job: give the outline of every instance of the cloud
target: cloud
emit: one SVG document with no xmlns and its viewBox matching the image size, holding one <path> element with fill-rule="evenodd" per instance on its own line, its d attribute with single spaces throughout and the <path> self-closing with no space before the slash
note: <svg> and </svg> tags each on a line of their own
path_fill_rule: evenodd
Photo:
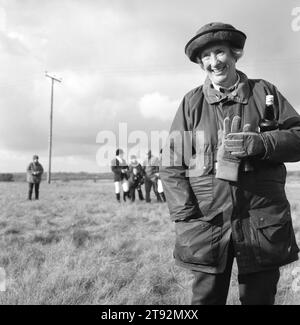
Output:
<svg viewBox="0 0 300 325">
<path fill-rule="evenodd" d="M 179 104 L 179 100 L 170 100 L 168 96 L 162 95 L 158 92 L 154 92 L 156 93 L 147 94 L 142 97 L 139 102 L 139 107 L 142 114 L 146 118 L 152 118 L 164 120 L 171 120 L 174 116 Z"/>
<path fill-rule="evenodd" d="M 6 13 L 5 9 L 0 7 L 0 32 L 5 32 L 6 30 Z"/>
<path fill-rule="evenodd" d="M 1 48 L 0 46 L 1 51 L 8 53 L 11 55 L 16 56 L 22 56 L 27 55 L 29 51 L 24 42 L 21 35 L 17 33 L 6 33 L 0 30 L 0 42 Z"/>
</svg>

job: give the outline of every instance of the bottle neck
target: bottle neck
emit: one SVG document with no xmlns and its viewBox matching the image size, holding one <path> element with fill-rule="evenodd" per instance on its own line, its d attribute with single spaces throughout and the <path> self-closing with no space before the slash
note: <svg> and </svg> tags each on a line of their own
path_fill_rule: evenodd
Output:
<svg viewBox="0 0 300 325">
<path fill-rule="evenodd" d="M 274 113 L 274 109 L 273 105 L 266 105 L 265 112 L 265 119 L 268 120 L 274 120 L 275 118 Z"/>
</svg>

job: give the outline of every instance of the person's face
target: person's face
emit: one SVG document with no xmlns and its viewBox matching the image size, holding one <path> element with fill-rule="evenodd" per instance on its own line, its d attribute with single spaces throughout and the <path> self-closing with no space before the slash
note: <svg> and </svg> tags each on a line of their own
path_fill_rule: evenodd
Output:
<svg viewBox="0 0 300 325">
<path fill-rule="evenodd" d="M 236 70 L 235 66 L 236 62 L 234 58 L 231 53 L 229 46 L 225 44 L 216 44 L 207 47 L 201 52 L 200 58 L 202 65 L 203 70 L 205 71 L 212 82 L 219 86 L 228 87 L 232 86 L 234 84 L 236 77 Z"/>
<path fill-rule="evenodd" d="M 32 161 L 35 163 L 37 163 L 38 162 L 38 158 L 36 158 Z"/>
</svg>

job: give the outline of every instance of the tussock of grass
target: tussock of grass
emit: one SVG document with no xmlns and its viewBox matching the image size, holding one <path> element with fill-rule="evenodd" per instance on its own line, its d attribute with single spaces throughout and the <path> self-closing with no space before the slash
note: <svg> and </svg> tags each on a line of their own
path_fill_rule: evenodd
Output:
<svg viewBox="0 0 300 325">
<path fill-rule="evenodd" d="M 85 230 L 79 230 L 81 229 L 74 231 L 74 232 L 72 236 L 73 242 L 75 246 L 76 247 L 78 248 L 84 246 L 86 242 L 89 238 L 89 232 Z"/>
<path fill-rule="evenodd" d="M 12 228 L 8 230 L 5 232 L 5 235 L 11 235 L 9 234 L 15 235 L 20 233 L 22 231 L 19 229 Z"/>
<path fill-rule="evenodd" d="M 53 243 L 58 243 L 61 239 L 61 237 L 57 232 L 53 231 L 48 231 L 50 232 L 45 235 L 35 235 L 32 241 L 34 243 L 40 243 L 43 245 L 47 245 Z"/>
<path fill-rule="evenodd" d="M 112 182 L 70 182 L 56 182 L 50 185 L 42 183 L 40 201 L 26 201 L 27 185 L 24 183 L 0 184 L 0 207 L 1 211 L 0 222 L 0 267 L 4 267 L 7 275 L 7 291 L 0 294 L 0 304 L 147 304 L 190 304 L 192 275 L 185 270 L 174 265 L 174 261 L 172 255 L 175 235 L 174 226 L 170 221 L 166 204 L 157 204 L 154 199 L 151 205 L 136 201 L 133 205 L 129 202 L 118 204 L 114 199 Z M 297 276 L 294 271 L 300 264 L 296 262 L 282 269 L 282 278 L 279 284 L 276 304 L 300 304 L 300 293 L 292 290 L 291 284 Z M 293 186 L 292 190 L 287 192 L 290 197 L 295 227 L 299 240 L 300 232 L 298 197 Z M 236 272 L 234 265 L 228 304 L 239 304 Z"/>
</svg>

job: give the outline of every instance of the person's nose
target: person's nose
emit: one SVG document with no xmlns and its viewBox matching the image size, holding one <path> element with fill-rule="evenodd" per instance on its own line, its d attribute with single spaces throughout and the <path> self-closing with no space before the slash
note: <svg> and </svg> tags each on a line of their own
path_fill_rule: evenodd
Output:
<svg viewBox="0 0 300 325">
<path fill-rule="evenodd" d="M 210 56 L 210 64 L 212 68 L 216 67 L 219 63 L 219 61 L 217 57 L 213 52 Z"/>
</svg>

